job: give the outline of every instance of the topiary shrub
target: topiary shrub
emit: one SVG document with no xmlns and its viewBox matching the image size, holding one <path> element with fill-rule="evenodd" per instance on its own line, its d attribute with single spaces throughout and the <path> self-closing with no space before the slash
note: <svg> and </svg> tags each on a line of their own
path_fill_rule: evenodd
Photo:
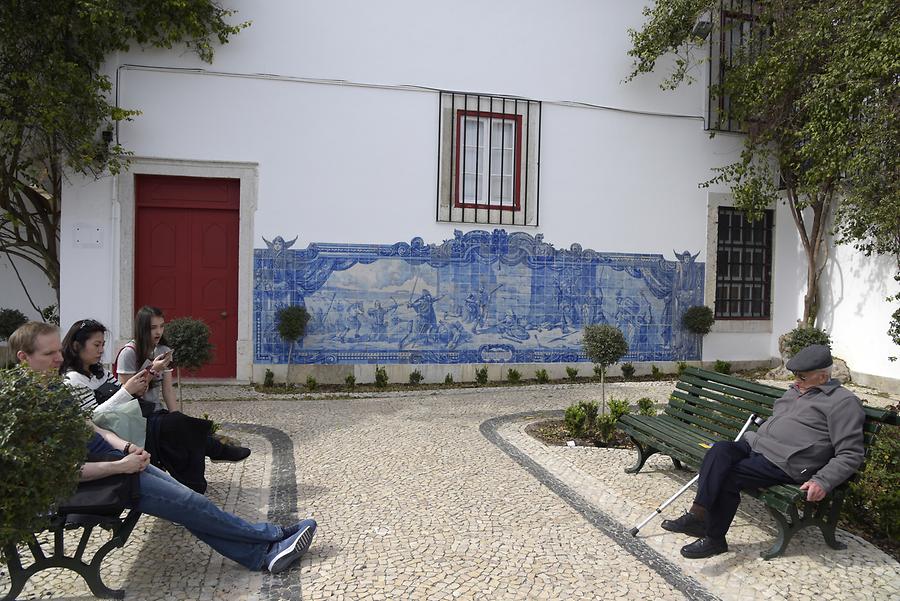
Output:
<svg viewBox="0 0 900 601">
<path fill-rule="evenodd" d="M 702 335 L 709 333 L 714 322 L 714 315 L 712 310 L 708 307 L 703 305 L 689 307 L 682 316 L 682 326 L 691 333 Z"/>
<path fill-rule="evenodd" d="M 57 502 L 70 496 L 74 492 L 87 451 L 86 444 L 94 431 L 86 424 L 90 414 L 81 410 L 59 377 L 48 377 L 22 365 L 0 371 L 0 472 L 0 497 L 2 504 L 0 515 L 0 557 L 7 547 L 23 541 L 34 531 L 41 530 L 49 524 L 46 515 Z"/>
<path fill-rule="evenodd" d="M 450 385 L 454 384 L 454 379 L 450 373 L 447 373 L 444 380 L 444 384 L 446 385 Z"/>
<path fill-rule="evenodd" d="M 270 369 L 267 368 L 265 372 L 264 379 L 264 387 L 274 387 L 274 372 Z"/>
<path fill-rule="evenodd" d="M 417 369 L 409 373 L 409 383 L 412 385 L 418 385 L 424 378 L 423 374 Z"/>
<path fill-rule="evenodd" d="M 353 374 L 348 374 L 345 378 L 345 383 L 348 387 L 352 388 L 355 387 L 356 381 L 355 375 Z"/>
<path fill-rule="evenodd" d="M 517 383 L 521 380 L 521 375 L 519 371 L 513 368 L 509 368 L 507 374 L 507 380 L 511 383 Z"/>
<path fill-rule="evenodd" d="M 213 346 L 210 341 L 210 329 L 203 321 L 187 317 L 183 317 L 167 322 L 165 326 L 165 337 L 168 345 L 174 349 L 172 364 L 176 369 L 176 377 L 178 384 L 179 403 L 181 403 L 182 391 L 180 380 L 180 373 L 182 368 L 191 371 L 197 370 L 210 362 L 213 357 Z"/>
<path fill-rule="evenodd" d="M 726 361 L 720 360 L 716 360 L 713 368 L 715 372 L 721 373 L 727 375 L 731 373 L 731 363 Z"/>
<path fill-rule="evenodd" d="M 488 380 L 488 369 L 487 365 L 482 367 L 475 370 L 475 375 L 476 381 L 479 385 L 483 385 L 487 384 Z"/>
<path fill-rule="evenodd" d="M 27 315 L 16 309 L 0 309 L 0 340 L 7 340 L 13 332 L 28 321 Z"/>
<path fill-rule="evenodd" d="M 582 342 L 583 347 L 588 358 L 593 362 L 601 366 L 601 388 L 602 406 L 605 407 L 605 376 L 606 368 L 615 363 L 628 352 L 628 345 L 621 330 L 617 327 L 606 324 L 596 325 L 585 326 Z"/>
<path fill-rule="evenodd" d="M 565 368 L 568 378 L 574 382 L 577 378 L 579 371 L 577 368 L 569 366 Z"/>
<path fill-rule="evenodd" d="M 633 377 L 635 373 L 635 368 L 633 364 L 628 362 L 622 364 L 620 368 L 622 375 L 624 379 L 629 379 Z"/>
<path fill-rule="evenodd" d="M 583 436 L 585 432 L 586 422 L 587 418 L 584 409 L 578 404 L 573 404 L 566 409 L 564 421 L 569 432 L 572 436 L 578 438 Z"/>
<path fill-rule="evenodd" d="M 662 373 L 660 369 L 654 364 L 652 365 L 651 366 L 651 376 L 653 380 L 660 380 L 662 377 Z"/>
<path fill-rule="evenodd" d="M 784 347 L 790 356 L 794 356 L 801 350 L 811 345 L 818 344 L 831 347 L 831 340 L 829 335 L 823 330 L 809 326 L 801 325 L 787 333 L 784 337 Z"/>
<path fill-rule="evenodd" d="M 542 369 L 535 370 L 535 378 L 538 383 L 545 383 L 549 382 L 549 375 L 546 369 Z"/>
<path fill-rule="evenodd" d="M 389 379 L 385 367 L 376 365 L 375 374 L 375 378 L 374 385 L 379 388 L 386 388 Z"/>
<path fill-rule="evenodd" d="M 653 400 L 646 397 L 644 397 L 638 400 L 638 407 L 639 415 L 644 416 L 655 416 L 656 414 L 655 404 Z"/>
<path fill-rule="evenodd" d="M 307 310 L 304 306 L 295 305 L 279 309 L 276 315 L 276 328 L 281 338 L 286 342 L 290 343 L 288 359 L 288 364 L 290 364 L 292 359 L 292 353 L 296 342 L 303 337 L 310 316 Z"/>
<path fill-rule="evenodd" d="M 593 368 L 593 372 L 595 377 L 602 377 L 604 370 L 600 365 L 594 365 Z"/>
</svg>

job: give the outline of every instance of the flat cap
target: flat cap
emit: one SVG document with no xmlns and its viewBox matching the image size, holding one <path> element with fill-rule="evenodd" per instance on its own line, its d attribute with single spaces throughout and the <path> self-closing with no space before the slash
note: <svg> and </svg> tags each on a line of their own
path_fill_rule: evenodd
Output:
<svg viewBox="0 0 900 601">
<path fill-rule="evenodd" d="M 826 368 L 833 364 L 832 356 L 829 348 L 824 345 L 811 345 L 804 348 L 800 351 L 786 363 L 786 368 L 793 372 L 802 372 L 813 371 Z"/>
</svg>

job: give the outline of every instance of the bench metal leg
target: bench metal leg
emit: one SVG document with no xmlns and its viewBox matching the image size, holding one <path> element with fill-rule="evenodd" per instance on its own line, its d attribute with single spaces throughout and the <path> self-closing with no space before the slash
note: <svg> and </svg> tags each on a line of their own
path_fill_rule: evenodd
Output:
<svg viewBox="0 0 900 601">
<path fill-rule="evenodd" d="M 638 454 L 635 464 L 623 470 L 627 473 L 637 473 L 642 468 L 649 457 L 659 452 L 658 450 L 652 447 L 645 447 L 633 437 L 629 437 L 634 444 Z"/>
<path fill-rule="evenodd" d="M 73 571 L 82 577 L 95 597 L 121 599 L 125 597 L 125 591 L 120 589 L 111 589 L 103 582 L 100 572 L 101 564 L 109 552 L 124 545 L 133 530 L 140 515 L 139 511 L 131 510 L 121 524 L 114 527 L 112 538 L 99 548 L 89 563 L 84 562 L 81 558 L 86 542 L 94 526 L 86 526 L 74 558 L 58 554 L 46 556 L 34 536 L 28 541 L 28 545 L 35 559 L 34 563 L 23 569 L 18 551 L 14 545 L 5 549 L 11 585 L 10 590 L 2 601 L 13 601 L 20 594 L 28 580 L 36 573 L 51 568 L 64 568 Z M 61 550 L 64 534 L 64 527 L 60 525 L 52 530 L 54 537 L 54 550 Z"/>
<path fill-rule="evenodd" d="M 790 509 L 790 515 L 786 516 L 778 510 L 766 504 L 766 509 L 778 524 L 779 532 L 776 541 L 768 551 L 761 553 L 762 557 L 767 560 L 782 555 L 794 534 L 806 527 L 815 526 L 821 531 L 826 544 L 833 549 L 840 550 L 846 549 L 846 545 L 838 541 L 835 536 L 838 515 L 842 504 L 843 494 L 839 493 L 837 498 L 828 498 L 819 503 L 811 503 L 803 502 L 802 517 L 794 504 Z"/>
</svg>

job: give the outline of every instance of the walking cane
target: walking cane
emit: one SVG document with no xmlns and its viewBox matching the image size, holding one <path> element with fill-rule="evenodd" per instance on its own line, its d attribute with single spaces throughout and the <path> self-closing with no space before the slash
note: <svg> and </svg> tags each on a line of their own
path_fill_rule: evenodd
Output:
<svg viewBox="0 0 900 601">
<path fill-rule="evenodd" d="M 630 530 L 630 534 L 634 537 L 636 537 L 640 529 L 648 523 L 679 497 L 699 479 L 699 474 L 698 474 L 688 482 L 672 496 L 664 502 L 652 513 L 636 526 Z M 751 414 L 737 435 L 734 441 L 739 441 L 752 422 L 758 425 L 765 421 L 757 418 L 756 414 Z"/>
</svg>

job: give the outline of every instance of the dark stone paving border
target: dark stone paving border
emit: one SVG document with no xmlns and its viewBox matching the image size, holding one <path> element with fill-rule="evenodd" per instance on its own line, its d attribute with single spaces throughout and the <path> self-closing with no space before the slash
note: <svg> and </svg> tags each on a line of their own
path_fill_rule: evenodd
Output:
<svg viewBox="0 0 900 601">
<path fill-rule="evenodd" d="M 696 580 L 682 572 L 679 567 L 668 560 L 641 540 L 630 535 L 628 526 L 620 523 L 595 507 L 585 499 L 575 490 L 550 473 L 540 465 L 513 445 L 502 438 L 497 432 L 499 427 L 525 418 L 556 419 L 563 417 L 563 410 L 525 412 L 492 418 L 482 423 L 479 429 L 486 439 L 503 451 L 512 459 L 566 502 L 596 528 L 630 554 L 661 576 L 664 580 L 691 600 L 704 601 L 719 601 L 719 598 L 706 591 Z"/>
<path fill-rule="evenodd" d="M 224 423 L 223 428 L 260 436 L 268 440 L 272 448 L 272 462 L 269 486 L 268 522 L 284 525 L 298 522 L 297 507 L 298 492 L 296 480 L 296 468 L 294 458 L 294 447 L 292 439 L 283 431 L 272 427 L 245 423 Z M 267 600 L 300 600 L 302 596 L 301 582 L 294 569 L 279 575 L 265 575 L 259 598 Z"/>
</svg>

